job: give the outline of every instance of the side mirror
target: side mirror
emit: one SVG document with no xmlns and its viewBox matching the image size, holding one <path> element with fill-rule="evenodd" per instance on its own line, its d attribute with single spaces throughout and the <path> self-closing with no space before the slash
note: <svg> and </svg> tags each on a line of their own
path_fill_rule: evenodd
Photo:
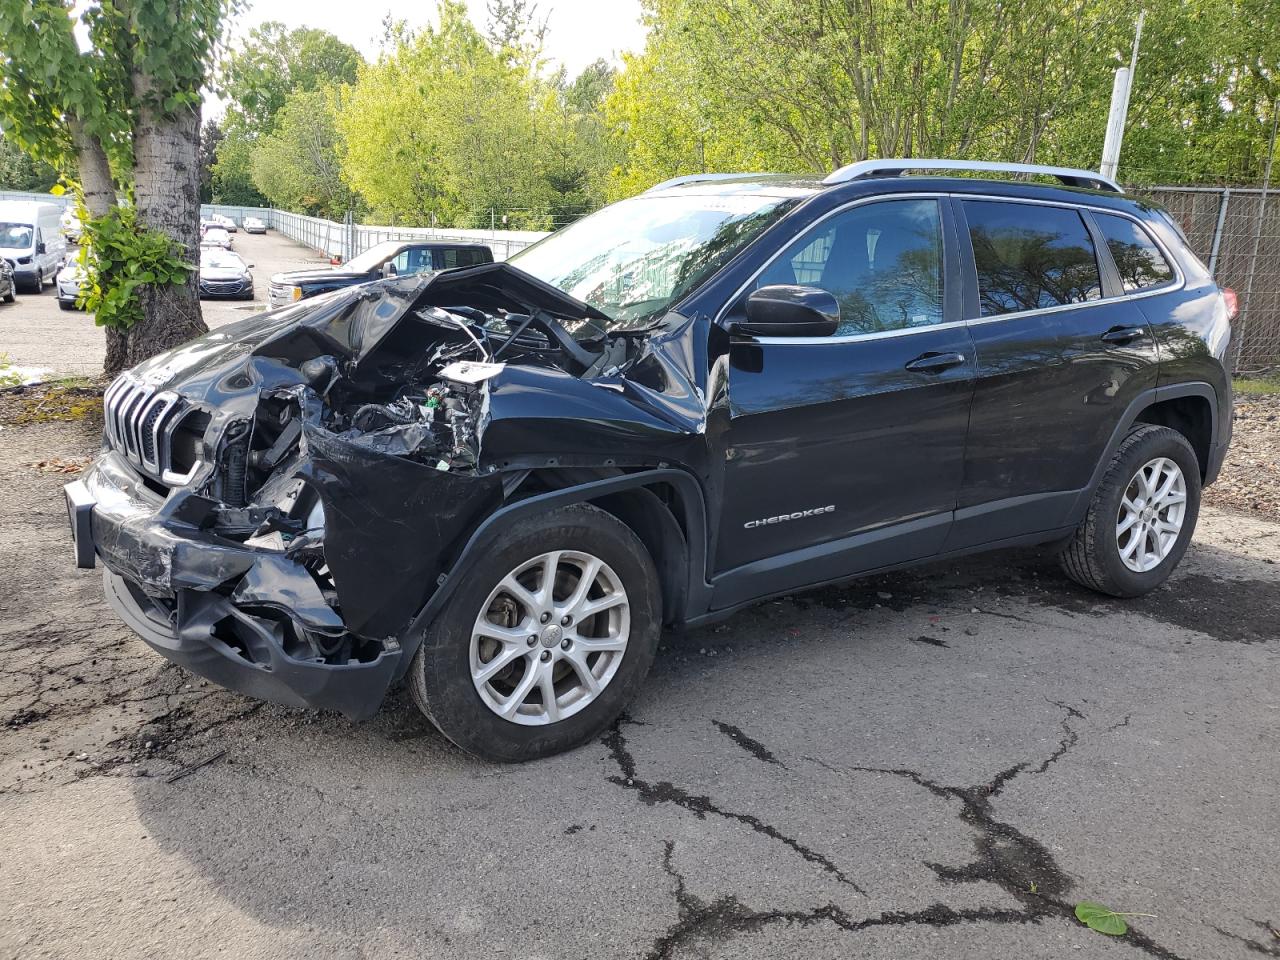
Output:
<svg viewBox="0 0 1280 960">
<path fill-rule="evenodd" d="M 45 254 L 47 251 L 46 245 L 43 241 L 36 243 L 36 248 L 35 250 L 36 254 Z"/>
<path fill-rule="evenodd" d="M 792 285 L 772 285 L 755 290 L 746 301 L 746 321 L 734 324 L 732 332 L 753 336 L 784 337 L 825 337 L 835 333 L 840 324 L 840 307 L 834 296 L 827 291 L 812 287 Z"/>
<path fill-rule="evenodd" d="M 393 261 L 388 260 L 381 267 L 381 276 L 385 278 L 389 278 L 397 276 L 397 271 Z"/>
</svg>

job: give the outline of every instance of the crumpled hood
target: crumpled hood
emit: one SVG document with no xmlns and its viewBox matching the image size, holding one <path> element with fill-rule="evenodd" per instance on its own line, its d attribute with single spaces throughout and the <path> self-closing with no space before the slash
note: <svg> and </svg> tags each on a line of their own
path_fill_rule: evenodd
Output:
<svg viewBox="0 0 1280 960">
<path fill-rule="evenodd" d="M 142 363 L 131 371 L 131 376 L 156 389 L 171 389 L 197 400 L 221 379 L 226 380 L 215 392 L 238 392 L 252 385 L 234 379 L 250 357 L 271 358 L 295 369 L 309 359 L 327 355 L 356 364 L 370 354 L 431 291 L 433 301 L 447 301 L 456 291 L 460 306 L 478 297 L 516 297 L 530 309 L 544 309 L 562 316 L 597 320 L 608 319 L 603 313 L 507 263 L 494 263 L 469 268 L 377 281 L 302 301 L 298 304 L 229 324 Z"/>
<path fill-rule="evenodd" d="M 207 396 L 216 383 L 219 387 L 214 393 L 241 392 L 252 385 L 244 380 L 246 363 L 256 356 L 283 362 L 292 369 L 309 359 L 327 354 L 343 360 L 358 360 L 372 349 L 409 310 L 428 281 L 421 278 L 404 278 L 340 291 L 229 324 L 146 361 L 131 370 L 130 376 L 156 389 L 171 389 L 195 399 Z"/>
</svg>

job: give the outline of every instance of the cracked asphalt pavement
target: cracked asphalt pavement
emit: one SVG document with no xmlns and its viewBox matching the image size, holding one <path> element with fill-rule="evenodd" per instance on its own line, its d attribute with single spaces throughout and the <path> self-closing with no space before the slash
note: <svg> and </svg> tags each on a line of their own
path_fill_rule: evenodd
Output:
<svg viewBox="0 0 1280 960">
<path fill-rule="evenodd" d="M 46 424 L 0 430 L 0 834 L 0 957 L 556 958 L 1242 958 L 1280 954 L 1280 524 L 1207 507 L 1185 564 L 1166 587 L 1139 601 L 1109 601 L 1071 586 L 1041 552 L 1025 551 L 938 565 L 759 605 L 716 627 L 668 638 L 648 683 L 626 716 L 597 742 L 553 760 L 510 768 L 470 760 L 437 735 L 399 690 L 371 723 L 256 703 L 203 683 L 153 656 L 107 610 L 97 574 L 72 569 L 57 476 L 28 464 L 89 453 L 96 438 L 91 424 Z M 1083 899 L 1135 914 L 1130 935 L 1110 939 L 1081 927 L 1071 911 Z"/>
</svg>

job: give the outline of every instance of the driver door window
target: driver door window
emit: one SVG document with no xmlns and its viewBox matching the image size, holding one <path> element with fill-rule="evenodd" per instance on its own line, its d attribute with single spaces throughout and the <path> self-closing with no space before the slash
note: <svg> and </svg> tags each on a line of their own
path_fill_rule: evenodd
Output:
<svg viewBox="0 0 1280 960">
<path fill-rule="evenodd" d="M 423 248 L 407 248 L 390 261 L 396 276 L 402 276 L 422 273 L 433 269 L 431 251 Z"/>
<path fill-rule="evenodd" d="M 756 288 L 778 284 L 796 284 L 821 288 L 836 297 L 841 309 L 841 324 L 836 336 L 851 336 L 935 325 L 943 322 L 943 251 L 941 213 L 937 199 L 910 199 L 878 202 L 855 207 L 824 220 L 790 245 L 757 279 Z"/>
</svg>

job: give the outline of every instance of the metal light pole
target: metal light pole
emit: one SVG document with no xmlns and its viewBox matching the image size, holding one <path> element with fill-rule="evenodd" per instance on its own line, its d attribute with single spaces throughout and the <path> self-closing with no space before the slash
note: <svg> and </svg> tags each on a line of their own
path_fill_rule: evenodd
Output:
<svg viewBox="0 0 1280 960">
<path fill-rule="evenodd" d="M 1129 68 L 1118 68 L 1114 79 L 1110 110 L 1099 173 L 1114 180 L 1117 173 L 1133 79 L 1135 74 L 1140 42 L 1146 11 L 1141 11 L 1137 23 Z"/>
</svg>

